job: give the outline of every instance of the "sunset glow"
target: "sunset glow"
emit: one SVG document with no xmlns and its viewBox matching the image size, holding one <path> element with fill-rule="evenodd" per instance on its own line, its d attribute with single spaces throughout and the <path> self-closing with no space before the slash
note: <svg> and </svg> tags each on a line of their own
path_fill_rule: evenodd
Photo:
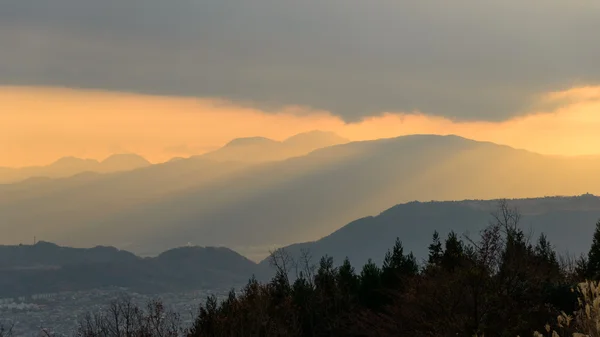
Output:
<svg viewBox="0 0 600 337">
<path fill-rule="evenodd" d="M 600 114 L 600 87 L 583 87 L 541 95 L 540 106 L 552 106 L 502 122 L 457 122 L 446 118 L 429 116 L 425 113 L 388 112 L 374 117 L 367 117 L 356 123 L 346 123 L 340 118 L 326 111 L 317 111 L 300 107 L 289 107 L 276 112 L 267 112 L 221 100 L 145 95 L 39 87 L 0 87 L 0 153 L 0 166 L 22 166 L 47 164 L 63 156 L 74 156 L 101 159 L 115 153 L 135 152 L 154 162 L 165 161 L 173 157 L 201 154 L 219 147 L 234 138 L 258 136 L 281 140 L 298 133 L 314 130 L 332 131 L 353 141 L 386 138 L 418 133 L 433 134 L 454 134 L 473 139 L 494 142 L 545 154 L 572 155 L 597 154 L 600 143 Z"/>
</svg>

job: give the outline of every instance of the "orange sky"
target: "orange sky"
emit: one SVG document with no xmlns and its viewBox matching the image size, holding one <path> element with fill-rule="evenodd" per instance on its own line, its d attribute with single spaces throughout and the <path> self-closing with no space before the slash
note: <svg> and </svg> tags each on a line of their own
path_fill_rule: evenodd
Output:
<svg viewBox="0 0 600 337">
<path fill-rule="evenodd" d="M 136 152 L 154 162 L 165 161 L 172 157 L 199 154 L 219 146 L 236 137 L 263 136 L 279 140 L 298 133 L 317 129 L 334 132 L 353 140 L 376 139 L 416 133 L 455 134 L 478 140 L 485 140 L 546 154 L 600 154 L 600 87 L 583 87 L 542 95 L 538 106 L 556 106 L 553 110 L 532 111 L 525 116 L 502 122 L 454 122 L 448 119 L 420 114 L 392 112 L 349 124 L 325 111 L 317 111 L 292 106 L 275 113 L 268 113 L 219 100 L 150 96 L 109 92 L 76 90 L 53 88 L 13 87 L 0 87 L 0 166 L 19 166 L 47 164 L 63 156 L 72 155 L 82 157 L 101 159 L 113 153 Z"/>
</svg>

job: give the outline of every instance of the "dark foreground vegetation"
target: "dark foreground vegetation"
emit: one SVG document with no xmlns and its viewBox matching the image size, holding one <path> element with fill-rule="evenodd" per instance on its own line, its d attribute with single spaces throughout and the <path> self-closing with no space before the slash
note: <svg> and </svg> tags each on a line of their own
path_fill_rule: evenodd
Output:
<svg viewBox="0 0 600 337">
<path fill-rule="evenodd" d="M 263 284 L 252 278 L 244 288 L 237 292 L 232 290 L 228 298 L 220 303 L 211 296 L 200 307 L 194 322 L 190 327 L 181 327 L 179 316 L 170 312 L 157 300 L 141 308 L 125 298 L 114 302 L 104 312 L 92 313 L 82 319 L 76 333 L 80 337 L 123 336 L 264 336 L 530 336 L 536 329 L 549 336 L 577 336 L 579 332 L 591 336 L 600 336 L 598 328 L 600 303 L 597 285 L 586 281 L 600 278 L 600 222 L 597 227 L 590 253 L 577 259 L 559 258 L 544 235 L 532 239 L 519 225 L 519 213 L 502 202 L 491 223 L 476 237 L 462 236 L 452 233 L 442 239 L 434 232 L 427 261 L 419 262 L 411 253 L 405 252 L 400 239 L 388 253 L 381 267 L 370 261 L 357 271 L 347 259 L 338 267 L 331 257 L 325 256 L 314 266 L 307 251 L 301 259 L 293 259 L 282 250 L 273 252 L 271 261 L 276 273 L 271 281 Z"/>
</svg>

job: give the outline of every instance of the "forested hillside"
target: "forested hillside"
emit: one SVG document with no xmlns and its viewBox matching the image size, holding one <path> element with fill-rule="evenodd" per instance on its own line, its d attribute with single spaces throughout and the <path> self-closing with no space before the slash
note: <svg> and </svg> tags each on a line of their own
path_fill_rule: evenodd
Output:
<svg viewBox="0 0 600 337">
<path fill-rule="evenodd" d="M 554 336 L 582 336 L 573 333 L 596 336 L 599 322 L 598 289 L 595 283 L 585 281 L 600 279 L 600 221 L 596 225 L 592 246 L 588 253 L 574 260 L 557 254 L 552 243 L 542 234 L 533 238 L 521 228 L 521 214 L 502 202 L 488 225 L 476 234 L 465 236 L 452 232 L 443 237 L 436 232 L 432 233 L 426 260 L 422 264 L 405 247 L 399 238 L 386 254 L 381 266 L 370 261 L 362 266 L 353 266 L 345 257 L 334 257 L 343 263 L 338 267 L 333 257 L 324 256 L 317 263 L 306 254 L 295 260 L 283 250 L 275 251 L 270 260 L 276 274 L 269 283 L 261 283 L 252 277 L 243 289 L 232 290 L 228 298 L 221 303 L 211 296 L 201 305 L 193 326 L 182 327 L 178 316 L 155 300 L 142 309 L 124 299 L 114 302 L 105 313 L 99 312 L 82 318 L 76 334 L 80 336 L 122 336 L 121 330 L 136 336 L 324 336 L 525 336 L 537 331 Z"/>
<path fill-rule="evenodd" d="M 394 238 L 399 237 L 404 243 L 405 249 L 413 252 L 419 263 L 427 258 L 427 247 L 433 231 L 438 231 L 442 237 L 453 231 L 460 235 L 469 234 L 474 235 L 486 227 L 500 200 L 464 200 L 462 201 L 447 201 L 413 202 L 397 205 L 376 216 L 366 217 L 353 221 L 332 233 L 316 241 L 294 244 L 284 248 L 294 258 L 300 257 L 303 251 L 310 251 L 313 256 L 323 256 L 348 257 L 353 264 L 362 265 L 370 258 L 378 264 L 382 263 L 386 248 L 394 244 Z M 558 254 L 577 255 L 585 252 L 591 241 L 593 227 L 588 225 L 600 219 L 600 199 L 596 196 L 587 194 L 582 196 L 533 198 L 509 200 L 510 206 L 518 209 L 522 228 L 527 235 L 537 236 L 544 233 L 554 244 Z M 269 265 L 269 258 L 262 260 L 263 265 Z M 342 260 L 337 260 L 337 264 L 341 264 Z"/>
<path fill-rule="evenodd" d="M 157 293 L 172 291 L 183 291 L 243 284 L 249 276 L 254 274 L 260 277 L 267 274 L 266 267 L 260 266 L 228 248 L 206 247 L 184 247 L 168 250 L 155 257 L 142 258 L 126 251 L 120 251 L 113 247 L 98 247 L 87 249 L 63 247 L 48 242 L 39 242 L 34 245 L 0 246 L 0 298 L 7 298 L 65 291 L 82 291 L 107 287 L 122 287 L 134 292 Z"/>
</svg>

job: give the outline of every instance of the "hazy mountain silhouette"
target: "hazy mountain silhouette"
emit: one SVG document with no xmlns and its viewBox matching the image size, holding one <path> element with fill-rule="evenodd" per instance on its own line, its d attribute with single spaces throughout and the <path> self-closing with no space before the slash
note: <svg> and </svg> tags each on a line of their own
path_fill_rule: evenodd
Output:
<svg viewBox="0 0 600 337">
<path fill-rule="evenodd" d="M 394 244 L 396 237 L 401 239 L 406 251 L 412 251 L 420 261 L 427 258 L 427 248 L 432 240 L 432 235 L 437 229 L 443 242 L 452 229 L 460 236 L 467 235 L 476 238 L 480 231 L 493 220 L 492 214 L 497 208 L 499 201 L 466 200 L 449 202 L 412 202 L 395 206 L 376 216 L 361 218 L 350 223 L 331 234 L 317 241 L 295 244 L 283 248 L 285 252 L 298 259 L 304 251 L 310 252 L 316 264 L 321 256 L 327 255 L 335 257 L 340 265 L 344 257 L 348 257 L 354 265 L 363 265 L 369 258 L 378 263 L 382 262 L 387 249 Z M 584 195 L 575 197 L 554 197 L 510 200 L 509 205 L 516 207 L 522 215 L 521 225 L 525 232 L 532 235 L 532 241 L 536 241 L 539 235 L 543 232 L 560 253 L 568 253 L 576 256 L 587 251 L 595 228 L 595 224 L 600 218 L 600 198 L 592 195 Z M 260 263 L 266 267 L 270 264 L 266 258 Z"/>
<path fill-rule="evenodd" d="M 281 142 L 262 137 L 251 137 L 234 139 L 221 148 L 203 155 L 192 157 L 216 161 L 230 162 L 257 163 L 267 161 L 275 161 L 306 154 L 317 149 L 349 142 L 349 140 L 338 136 L 334 133 L 321 131 L 312 131 L 293 136 Z M 47 166 L 35 166 L 18 168 L 0 167 L 0 184 L 14 183 L 29 179 L 50 178 L 66 178 L 83 172 L 110 173 L 134 170 L 140 168 L 151 166 L 152 164 L 142 157 L 136 154 L 114 154 L 102 161 L 91 159 L 83 159 L 75 157 L 64 157 Z M 190 158 L 175 157 L 168 162 L 171 162 Z"/>
<path fill-rule="evenodd" d="M 66 247 L 61 247 L 51 242 L 40 241 L 33 245 L 4 246 L 0 246 L 0 270 L 29 269 L 44 268 L 55 268 L 72 264 L 93 263 L 103 263 L 115 261 L 131 261 L 137 259 L 134 254 L 111 247 L 98 246 L 90 249 L 82 249 Z"/>
<path fill-rule="evenodd" d="M 142 258 L 125 251 L 120 251 L 113 247 L 98 247 L 87 249 L 63 247 L 48 242 L 41 242 L 34 245 L 8 246 L 0 246 L 0 270 L 3 276 L 0 280 L 0 297 L 6 297 L 56 292 L 66 290 L 73 291 L 91 289 L 101 287 L 127 287 L 134 291 L 153 292 L 192 290 L 207 287 L 223 287 L 243 284 L 252 274 L 262 275 L 267 270 L 228 248 L 202 247 L 183 247 L 170 250 L 152 258 Z"/>
<path fill-rule="evenodd" d="M 415 135 L 381 140 L 343 144 L 316 150 L 307 155 L 280 161 L 250 165 L 210 161 L 203 157 L 186 159 L 123 173 L 109 175 L 83 183 L 53 182 L 52 192 L 39 193 L 43 188 L 29 188 L 18 197 L 0 190 L 0 211 L 5 220 L 1 226 L 4 242 L 19 242 L 35 236 L 61 243 L 82 245 L 109 244 L 139 253 L 153 253 L 189 242 L 198 245 L 225 245 L 242 253 L 264 246 L 283 245 L 318 239 L 331 233 L 355 219 L 377 214 L 393 205 L 414 200 L 450 200 L 536 197 L 547 195 L 577 195 L 587 192 L 600 193 L 600 159 L 587 157 L 551 157 L 484 142 L 478 142 L 454 136 Z M 448 223 L 449 227 L 459 227 L 454 223 Z M 70 183 L 70 188 L 59 188 Z"/>
<path fill-rule="evenodd" d="M 246 165 L 242 163 L 220 163 L 197 157 L 168 162 L 130 171 L 107 174 L 89 173 L 81 173 L 68 178 L 56 179 L 32 179 L 14 184 L 0 185 L 0 211 L 5 221 L 0 223 L 0 230 L 7 230 L 3 236 L 0 243 L 12 244 L 31 241 L 34 236 L 55 242 L 63 234 L 72 233 L 70 245 L 82 246 L 90 246 L 80 240 L 76 233 L 81 230 L 86 231 L 92 221 L 97 221 L 140 204 L 155 202 L 172 194 L 192 189 L 197 189 L 206 184 L 215 184 L 244 169 Z M 101 240 L 96 244 L 105 244 Z"/>
<path fill-rule="evenodd" d="M 114 172 L 131 170 L 152 165 L 147 160 L 140 156 L 135 154 L 115 154 L 100 162 L 93 159 L 85 159 L 73 157 L 64 157 L 47 166 L 36 166 L 17 168 L 0 167 L 0 184 L 11 183 L 33 178 L 45 177 L 46 178 L 62 178 L 72 176 L 80 173 L 87 172 L 107 173 Z"/>
<path fill-rule="evenodd" d="M 312 151 L 322 148 L 350 142 L 348 140 L 339 136 L 332 132 L 316 131 L 312 131 L 293 136 L 281 142 L 262 137 L 251 137 L 234 139 L 221 148 L 201 156 L 207 159 L 219 161 L 236 161 L 258 163 L 256 162 L 275 161 L 307 154 Z"/>
<path fill-rule="evenodd" d="M 332 132 L 327 132 L 316 130 L 302 133 L 290 137 L 283 141 L 284 144 L 292 148 L 296 147 L 301 148 L 311 148 L 316 149 L 350 142 L 349 140 L 342 137 Z"/>
<path fill-rule="evenodd" d="M 96 172 L 104 173 L 111 172 L 126 171 L 149 166 L 152 164 L 146 160 L 146 159 L 138 155 L 134 154 L 114 154 L 99 163 L 99 168 Z"/>
<path fill-rule="evenodd" d="M 226 144 L 223 148 L 229 148 L 241 146 L 269 146 L 275 144 L 280 144 L 280 142 L 263 137 L 247 137 L 243 138 L 237 138 L 232 140 Z"/>
</svg>

